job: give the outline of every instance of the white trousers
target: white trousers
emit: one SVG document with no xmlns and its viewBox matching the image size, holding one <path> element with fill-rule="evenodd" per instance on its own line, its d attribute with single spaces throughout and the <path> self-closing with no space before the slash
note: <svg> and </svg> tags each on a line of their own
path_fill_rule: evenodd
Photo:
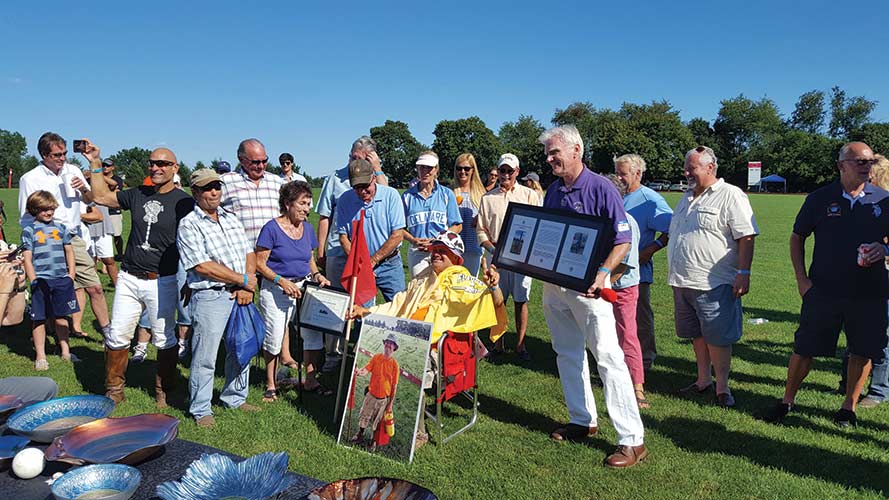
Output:
<svg viewBox="0 0 889 500">
<path fill-rule="evenodd" d="M 618 445 L 637 446 L 642 444 L 644 431 L 635 397 L 633 385 L 618 341 L 612 305 L 601 299 L 587 298 L 572 290 L 545 283 L 543 294 L 544 314 L 551 333 L 552 345 L 557 355 L 557 366 L 571 423 L 586 426 L 597 426 L 597 413 L 591 385 L 586 349 L 590 350 L 597 362 L 598 372 L 603 383 L 606 407 L 618 437 Z"/>
<path fill-rule="evenodd" d="M 152 343 L 159 349 L 167 349 L 177 344 L 175 332 L 175 317 L 179 296 L 176 275 L 164 276 L 154 280 L 140 279 L 124 271 L 120 271 L 115 291 L 112 309 L 111 331 L 105 340 L 106 347 L 113 350 L 128 349 L 141 315 L 146 311 L 152 334 Z M 223 317 L 219 321 L 226 321 Z"/>
</svg>

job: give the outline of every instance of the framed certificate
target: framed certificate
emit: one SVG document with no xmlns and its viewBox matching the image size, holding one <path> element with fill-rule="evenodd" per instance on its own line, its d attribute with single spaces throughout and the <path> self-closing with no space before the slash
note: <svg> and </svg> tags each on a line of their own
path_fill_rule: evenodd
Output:
<svg viewBox="0 0 889 500">
<path fill-rule="evenodd" d="M 349 294 L 342 291 L 330 288 L 323 288 L 315 283 L 307 283 L 304 289 L 299 311 L 299 326 L 307 327 L 338 336 L 343 336 L 346 324 L 345 315 L 349 308 Z"/>
<path fill-rule="evenodd" d="M 548 209 L 532 205 L 510 203 L 497 242 L 493 262 L 498 267 L 581 292 L 586 292 L 594 280 L 599 267 L 612 249 L 613 235 L 613 222 L 607 218 Z"/>
</svg>

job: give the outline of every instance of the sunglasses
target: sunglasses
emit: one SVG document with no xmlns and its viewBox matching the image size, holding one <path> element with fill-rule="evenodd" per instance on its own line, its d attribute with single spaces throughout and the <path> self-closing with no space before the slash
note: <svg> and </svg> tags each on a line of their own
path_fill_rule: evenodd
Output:
<svg viewBox="0 0 889 500">
<path fill-rule="evenodd" d="M 362 191 L 368 189 L 370 185 L 370 183 L 366 183 L 364 184 L 360 184 L 354 185 L 353 184 L 352 189 L 356 191 Z"/>
<path fill-rule="evenodd" d="M 47 155 L 51 157 L 52 158 L 57 159 L 66 157 L 68 152 L 66 151 L 55 153 L 51 153 Z"/>
<path fill-rule="evenodd" d="M 268 163 L 269 159 L 267 156 L 266 158 L 257 160 L 250 160 L 245 158 L 241 159 L 252 166 L 258 166 L 263 165 Z"/>
<path fill-rule="evenodd" d="M 156 166 L 164 168 L 168 168 L 173 166 L 177 164 L 176 163 L 171 161 L 165 160 L 155 160 L 149 159 L 149 166 Z"/>
<path fill-rule="evenodd" d="M 860 167 L 871 166 L 877 163 L 877 160 L 873 159 L 845 159 L 844 162 L 853 162 Z"/>
<path fill-rule="evenodd" d="M 515 169 L 513 169 L 509 167 L 501 167 L 499 168 L 498 169 L 498 173 L 506 175 L 510 175 L 515 172 Z"/>
<path fill-rule="evenodd" d="M 292 165 L 293 163 L 292 161 L 286 160 L 281 162 L 282 165 Z"/>
<path fill-rule="evenodd" d="M 456 168 L 455 166 L 455 171 L 469 172 L 473 170 L 473 167 L 469 166 L 457 166 Z"/>
<path fill-rule="evenodd" d="M 214 181 L 202 187 L 198 188 L 199 189 L 203 191 L 215 190 L 220 191 L 221 191 L 222 187 L 222 183 L 218 181 Z"/>
</svg>

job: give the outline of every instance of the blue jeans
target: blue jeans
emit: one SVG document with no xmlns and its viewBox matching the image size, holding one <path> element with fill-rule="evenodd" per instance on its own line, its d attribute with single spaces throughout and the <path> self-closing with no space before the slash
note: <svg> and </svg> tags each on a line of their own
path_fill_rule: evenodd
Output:
<svg viewBox="0 0 889 500">
<path fill-rule="evenodd" d="M 473 253 L 468 251 L 463 254 L 464 261 L 463 265 L 469 272 L 473 276 L 478 277 L 480 266 L 481 260 L 483 253 L 479 252 L 477 253 Z"/>
<path fill-rule="evenodd" d="M 211 405 L 215 367 L 218 351 L 234 302 L 228 290 L 203 290 L 193 292 L 190 304 L 193 330 L 191 371 L 189 382 L 190 404 L 189 411 L 195 419 L 212 414 Z M 239 371 L 238 363 L 232 353 L 227 353 L 225 363 L 225 382 L 220 398 L 224 406 L 235 409 L 245 403 L 248 391 L 249 375 L 249 364 Z"/>
<path fill-rule="evenodd" d="M 191 318 L 189 308 L 184 305 L 182 296 L 180 293 L 177 310 L 177 318 L 176 325 L 191 326 Z M 182 289 L 186 282 L 187 274 L 180 261 L 176 275 L 178 291 Z"/>
<path fill-rule="evenodd" d="M 403 262 L 399 254 L 398 256 L 389 259 L 380 264 L 373 270 L 376 277 L 376 284 L 378 289 L 382 294 L 385 302 L 390 302 L 397 293 L 406 290 Z"/>
</svg>

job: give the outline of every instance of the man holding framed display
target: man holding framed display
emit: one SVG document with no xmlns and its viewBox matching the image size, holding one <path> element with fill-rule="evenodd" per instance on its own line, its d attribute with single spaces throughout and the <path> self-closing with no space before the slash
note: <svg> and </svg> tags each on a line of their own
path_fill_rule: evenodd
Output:
<svg viewBox="0 0 889 500">
<path fill-rule="evenodd" d="M 648 452 L 643 442 L 644 429 L 639 413 L 628 368 L 618 341 L 612 305 L 599 297 L 600 291 L 611 287 L 610 273 L 620 263 L 630 247 L 631 231 L 620 195 L 611 182 L 587 169 L 583 164 L 583 141 L 573 124 L 548 129 L 538 139 L 544 145 L 547 161 L 558 180 L 548 187 L 543 208 L 609 218 L 614 225 L 614 235 L 610 250 L 586 293 L 581 293 L 550 283 L 544 284 L 543 299 L 544 313 L 552 338 L 552 345 L 557 355 L 557 365 L 570 419 L 568 424 L 554 431 L 550 437 L 557 441 L 579 441 L 597 433 L 596 410 L 590 380 L 586 349 L 593 353 L 604 388 L 606 406 L 618 437 L 618 449 L 604 460 L 606 466 L 618 468 L 633 466 L 647 456 Z M 570 239 L 564 245 L 576 244 Z"/>
</svg>

